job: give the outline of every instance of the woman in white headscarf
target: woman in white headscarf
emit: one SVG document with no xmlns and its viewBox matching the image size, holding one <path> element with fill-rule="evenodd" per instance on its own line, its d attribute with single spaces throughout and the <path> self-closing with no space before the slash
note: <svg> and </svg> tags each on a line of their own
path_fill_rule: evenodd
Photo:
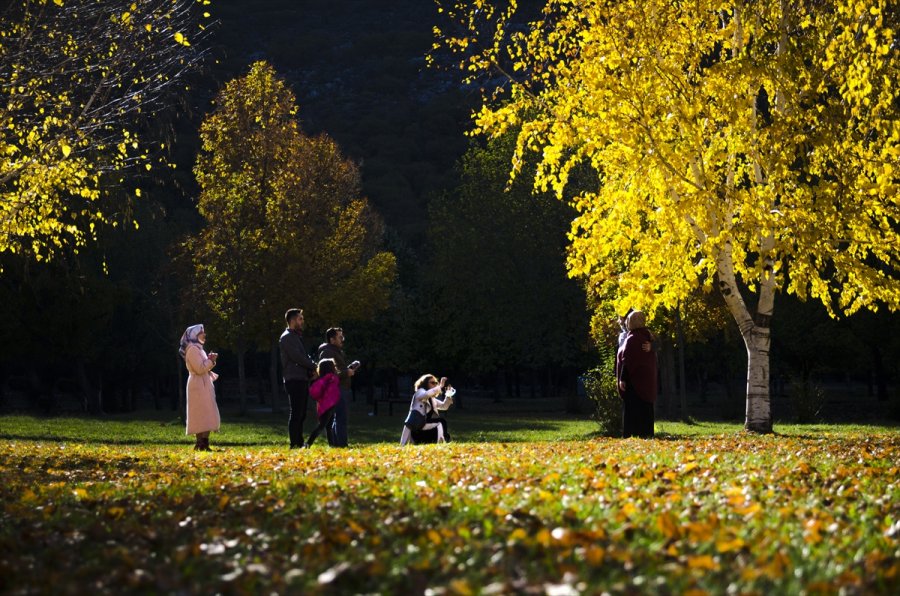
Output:
<svg viewBox="0 0 900 596">
<path fill-rule="evenodd" d="M 220 426 L 220 417 L 216 402 L 214 382 L 219 376 L 211 370 L 216 364 L 218 354 L 205 352 L 203 345 L 207 337 L 202 323 L 188 327 L 181 338 L 179 352 L 184 359 L 189 373 L 186 392 L 187 396 L 186 435 L 196 434 L 195 450 L 210 451 L 209 442 L 210 431 L 218 431 Z"/>
</svg>

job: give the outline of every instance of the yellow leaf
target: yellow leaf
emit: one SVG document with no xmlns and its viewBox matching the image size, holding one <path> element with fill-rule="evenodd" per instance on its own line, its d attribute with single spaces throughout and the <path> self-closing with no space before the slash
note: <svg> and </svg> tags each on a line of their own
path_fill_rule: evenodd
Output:
<svg viewBox="0 0 900 596">
<path fill-rule="evenodd" d="M 772 579 L 779 579 L 784 576 L 786 570 L 789 563 L 788 557 L 781 552 L 775 554 L 772 560 L 761 567 L 761 570 L 764 575 Z"/>
<path fill-rule="evenodd" d="M 700 522 L 690 522 L 688 525 L 688 529 L 691 537 L 694 541 L 701 542 L 708 541 L 712 535 L 713 529 L 711 524 Z"/>
<path fill-rule="evenodd" d="M 718 569 L 718 564 L 710 555 L 702 555 L 698 556 L 688 557 L 687 566 L 692 569 L 701 569 L 713 571 Z"/>
<path fill-rule="evenodd" d="M 67 158 L 71 152 L 71 148 L 68 144 L 62 143 L 61 146 L 61 150 L 64 158 Z"/>
<path fill-rule="evenodd" d="M 450 594 L 462 596 L 470 596 L 474 594 L 474 592 L 466 580 L 462 579 L 450 581 L 450 583 L 448 591 Z"/>
<path fill-rule="evenodd" d="M 743 540 L 739 538 L 736 538 L 732 540 L 722 540 L 717 542 L 716 545 L 717 551 L 721 553 L 725 553 L 740 550 L 745 544 Z"/>
<path fill-rule="evenodd" d="M 542 485 L 546 486 L 547 485 L 559 481 L 560 477 L 561 477 L 559 473 L 553 472 L 545 477 L 542 481 Z"/>
<path fill-rule="evenodd" d="M 550 531 L 546 528 L 541 528 L 535 537 L 535 541 L 539 544 L 545 547 L 549 547 L 551 543 L 551 535 Z"/>
<path fill-rule="evenodd" d="M 687 473 L 693 470 L 699 466 L 696 462 L 690 462 L 683 465 L 680 470 L 683 473 Z"/>
<path fill-rule="evenodd" d="M 595 545 L 590 545 L 585 552 L 585 558 L 590 565 L 595 566 L 600 566 L 603 562 L 605 555 L 604 549 Z"/>
<path fill-rule="evenodd" d="M 681 533 L 675 517 L 670 512 L 665 512 L 657 517 L 657 526 L 664 536 L 668 539 L 678 539 Z"/>
</svg>

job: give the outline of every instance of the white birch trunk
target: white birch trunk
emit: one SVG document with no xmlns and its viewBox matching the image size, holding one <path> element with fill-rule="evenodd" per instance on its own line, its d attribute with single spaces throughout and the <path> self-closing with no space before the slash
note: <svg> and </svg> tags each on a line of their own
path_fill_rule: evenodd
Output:
<svg viewBox="0 0 900 596">
<path fill-rule="evenodd" d="M 770 344 L 771 340 L 770 323 L 774 307 L 774 296 L 775 284 L 771 251 L 775 247 L 771 231 L 761 230 L 760 249 L 764 264 L 759 286 L 759 299 L 755 315 L 750 313 L 741 295 L 735 277 L 731 243 L 727 241 L 717 256 L 717 268 L 720 290 L 730 311 L 738 324 L 747 352 L 748 359 L 747 372 L 745 430 L 759 433 L 772 433 L 772 423 L 770 387 Z M 742 8 L 740 4 L 735 7 L 733 15 L 735 26 L 733 41 L 733 56 L 737 57 L 743 49 L 744 39 Z M 758 86 L 752 84 L 747 93 L 748 107 L 751 111 L 755 130 L 757 115 L 756 97 Z M 757 153 L 753 157 L 755 183 L 759 185 L 765 184 L 765 176 Z M 725 196 L 726 201 L 734 186 L 734 169 L 729 167 Z M 783 104 L 783 98 L 777 96 L 776 104 Z M 730 219 L 731 213 L 729 208 L 725 222 Z M 733 153 L 730 157 L 730 163 L 735 162 Z M 783 41 L 778 50 L 783 49 Z"/>
<path fill-rule="evenodd" d="M 720 290 L 730 312 L 736 320 L 746 347 L 748 356 L 745 429 L 752 432 L 765 433 L 772 433 L 772 421 L 769 385 L 770 371 L 769 353 L 770 343 L 770 329 L 769 324 L 774 303 L 774 285 L 771 275 L 765 275 L 765 280 L 761 280 L 759 305 L 756 317 L 751 315 L 738 289 L 734 273 L 732 258 L 732 247 L 727 241 L 717 258 L 717 267 Z"/>
</svg>

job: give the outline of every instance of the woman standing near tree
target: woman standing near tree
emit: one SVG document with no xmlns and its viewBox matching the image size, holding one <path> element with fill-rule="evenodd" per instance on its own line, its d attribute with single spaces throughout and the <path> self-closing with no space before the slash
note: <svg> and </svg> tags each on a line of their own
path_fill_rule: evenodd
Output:
<svg viewBox="0 0 900 596">
<path fill-rule="evenodd" d="M 187 397 L 186 434 L 196 434 L 195 450 L 210 451 L 209 438 L 210 431 L 218 431 L 220 426 L 220 417 L 216 401 L 215 390 L 213 383 L 218 377 L 212 370 L 216 364 L 218 353 L 207 354 L 204 349 L 206 334 L 202 323 L 187 328 L 180 341 L 179 353 L 184 359 L 189 374 L 186 391 Z"/>
<path fill-rule="evenodd" d="M 654 338 L 646 326 L 646 317 L 642 311 L 632 311 L 626 319 L 627 336 L 617 352 L 616 371 L 619 393 L 623 401 L 623 437 L 628 438 L 634 436 L 651 439 L 654 435 L 654 404 L 657 393 L 657 371 L 656 354 L 644 348 L 645 343 L 649 348 Z"/>
</svg>

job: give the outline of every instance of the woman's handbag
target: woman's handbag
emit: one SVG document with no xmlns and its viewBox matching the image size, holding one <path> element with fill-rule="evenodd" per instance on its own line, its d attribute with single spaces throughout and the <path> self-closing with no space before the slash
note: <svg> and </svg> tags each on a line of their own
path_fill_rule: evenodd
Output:
<svg viewBox="0 0 900 596">
<path fill-rule="evenodd" d="M 412 431 L 418 431 L 422 429 L 426 423 L 426 416 L 417 410 L 410 410 L 408 415 L 403 424 Z"/>
</svg>

